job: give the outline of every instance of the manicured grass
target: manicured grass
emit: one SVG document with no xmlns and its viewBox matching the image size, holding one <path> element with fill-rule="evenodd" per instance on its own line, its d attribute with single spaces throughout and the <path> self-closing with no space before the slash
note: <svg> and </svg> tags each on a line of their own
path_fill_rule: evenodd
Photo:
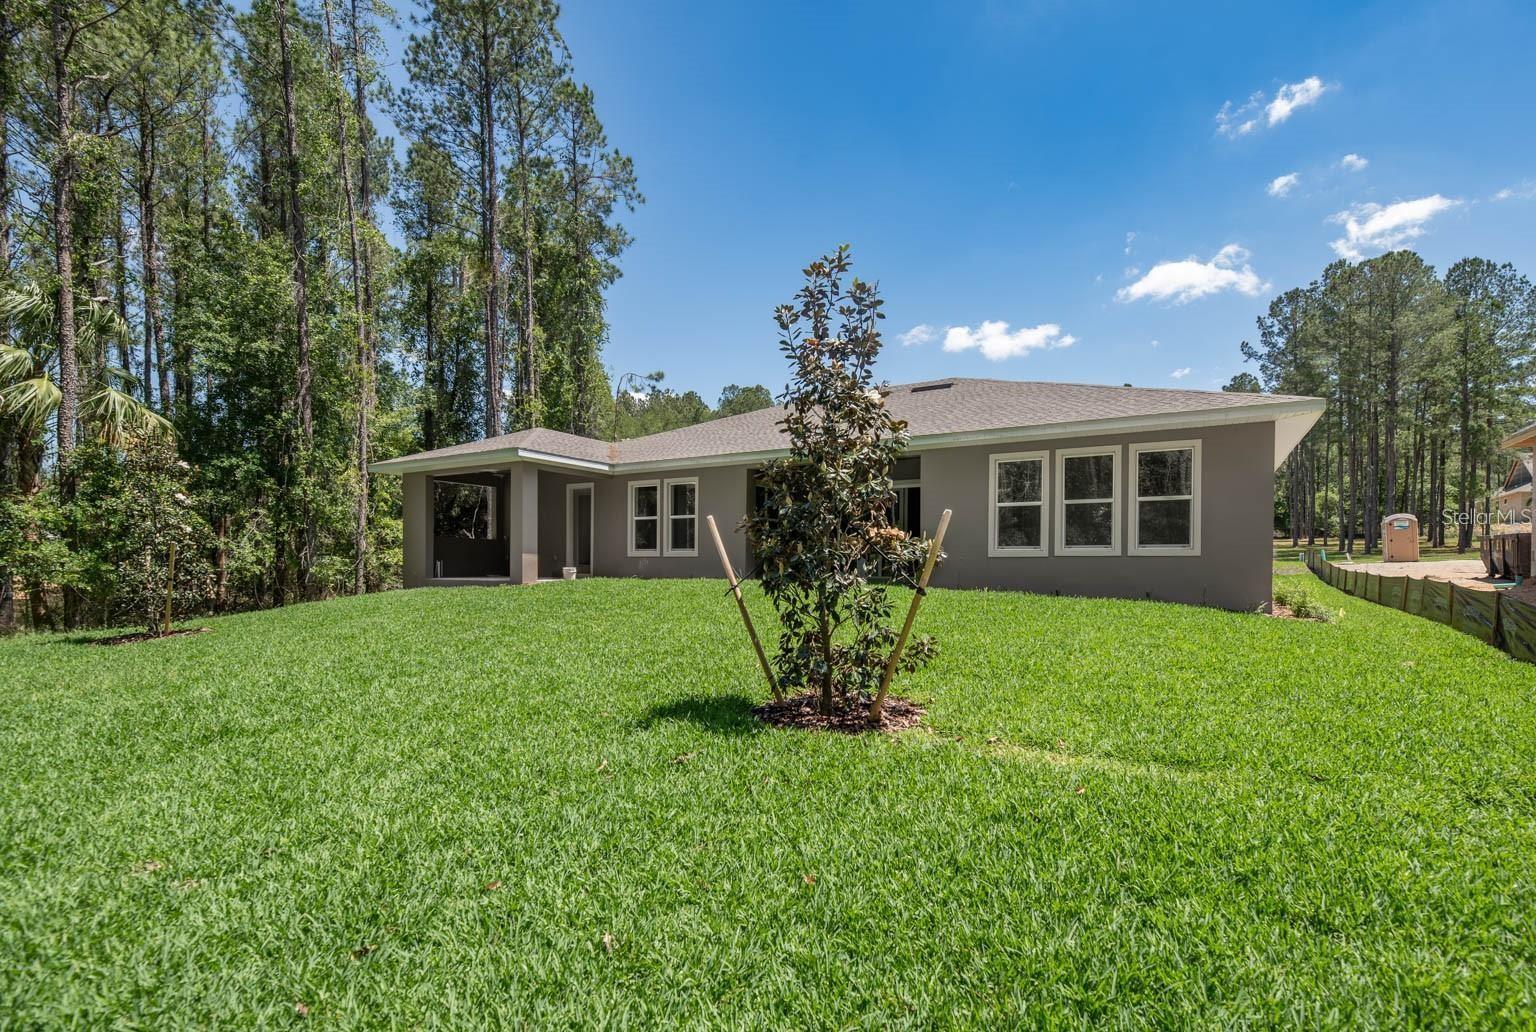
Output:
<svg viewBox="0 0 1536 1032">
<path fill-rule="evenodd" d="M 311 1022 L 335 1026 L 631 1025 L 827 1026 L 1497 1026 L 1529 1023 L 1536 988 L 1536 672 L 1455 631 L 1312 585 L 1342 616 L 1328 625 L 1149 603 L 935 591 L 920 622 L 943 640 L 943 658 L 904 688 L 930 705 L 929 726 L 897 737 L 815 735 L 757 727 L 747 710 L 764 692 L 735 613 L 719 582 L 590 581 L 525 588 L 405 591 L 215 620 L 213 633 L 109 649 L 48 636 L 0 643 L 0 1025 L 230 1026 Z"/>
</svg>

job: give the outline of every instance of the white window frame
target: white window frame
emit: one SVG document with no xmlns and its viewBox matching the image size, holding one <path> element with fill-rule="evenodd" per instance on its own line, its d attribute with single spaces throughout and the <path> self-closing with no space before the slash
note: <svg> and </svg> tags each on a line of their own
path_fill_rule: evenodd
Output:
<svg viewBox="0 0 1536 1032">
<path fill-rule="evenodd" d="M 664 536 L 660 540 L 664 554 L 673 557 L 694 557 L 698 556 L 699 524 L 699 512 L 700 502 L 698 477 L 666 478 L 662 483 L 663 503 L 662 507 Z M 671 528 L 674 519 L 692 518 L 695 528 L 695 547 L 691 549 L 676 549 L 671 546 Z M 671 512 L 672 486 L 682 484 L 693 485 L 695 502 L 694 512 L 691 516 L 678 516 Z"/>
<path fill-rule="evenodd" d="M 989 469 L 987 507 L 988 515 L 988 556 L 995 558 L 1021 558 L 1044 557 L 1049 555 L 1050 529 L 1050 483 L 1051 477 L 1050 452 L 1042 451 L 996 453 L 989 455 Z M 1041 497 L 1038 503 L 998 503 L 998 467 L 1000 463 L 1013 461 L 1039 461 L 1041 469 Z M 1040 508 L 1041 522 L 1040 545 L 1036 547 L 1003 547 L 998 545 L 998 511 L 1001 505 L 1013 507 L 1037 504 Z"/>
<path fill-rule="evenodd" d="M 1139 443 L 1130 445 L 1129 454 L 1128 481 L 1130 496 L 1129 554 L 1133 556 L 1199 556 L 1201 551 L 1202 465 L 1202 442 L 1197 439 Z M 1191 495 L 1139 496 L 1139 457 L 1143 452 L 1192 450 Z M 1171 501 L 1187 499 L 1191 502 L 1190 546 L 1144 545 L 1139 544 L 1139 508 L 1142 501 Z"/>
<path fill-rule="evenodd" d="M 892 485 L 893 492 L 898 499 L 897 503 L 893 506 L 893 511 L 899 514 L 900 504 L 900 495 L 903 490 L 917 489 L 921 489 L 921 479 L 906 479 L 904 480 L 893 480 Z M 921 513 L 919 513 L 919 524 L 921 521 Z"/>
<path fill-rule="evenodd" d="M 1118 556 L 1122 554 L 1121 541 L 1122 522 L 1121 485 L 1122 474 L 1121 457 L 1122 447 L 1117 446 L 1098 446 L 1057 449 L 1055 453 L 1055 477 L 1058 485 L 1054 515 L 1056 527 L 1055 548 L 1057 556 Z M 1065 496 L 1066 482 L 1065 463 L 1068 458 L 1108 455 L 1112 457 L 1112 492 L 1109 498 L 1071 500 L 1070 504 L 1097 503 L 1109 502 L 1111 510 L 1111 544 L 1107 546 L 1068 546 L 1065 541 L 1066 529 L 1066 507 L 1070 502 Z"/>
<path fill-rule="evenodd" d="M 632 558 L 655 557 L 661 554 L 662 534 L 665 509 L 664 493 L 660 481 L 655 479 L 629 481 L 627 488 L 628 503 L 626 540 L 627 546 L 627 555 Z M 655 517 L 657 528 L 657 548 L 644 550 L 636 548 L 635 528 L 636 524 L 635 502 L 637 491 L 646 487 L 654 487 L 657 491 L 657 512 Z M 648 519 L 654 517 L 638 517 Z"/>
</svg>

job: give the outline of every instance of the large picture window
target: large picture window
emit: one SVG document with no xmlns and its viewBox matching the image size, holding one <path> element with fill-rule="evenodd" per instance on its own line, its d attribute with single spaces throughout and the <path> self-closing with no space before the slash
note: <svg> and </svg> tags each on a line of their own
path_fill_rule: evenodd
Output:
<svg viewBox="0 0 1536 1032">
<path fill-rule="evenodd" d="M 651 556 L 660 555 L 661 513 L 661 486 L 659 480 L 633 481 L 629 483 L 629 553 L 631 557 Z"/>
<path fill-rule="evenodd" d="M 991 456 L 989 483 L 989 555 L 996 557 L 1021 556 L 1042 556 L 1047 554 L 1047 511 L 1045 503 L 1048 488 L 1045 452 L 999 454 Z"/>
<path fill-rule="evenodd" d="M 1135 497 L 1135 509 L 1131 526 L 1131 553 L 1141 555 L 1198 555 L 1200 551 L 1200 441 L 1186 441 L 1131 445 L 1132 480 Z"/>
<path fill-rule="evenodd" d="M 1056 508 L 1056 552 L 1062 555 L 1120 555 L 1120 448 L 1061 449 L 1056 452 L 1057 503 Z"/>
<path fill-rule="evenodd" d="M 670 556 L 697 556 L 698 512 L 698 478 L 668 479 L 664 484 L 667 507 L 665 553 Z"/>
</svg>

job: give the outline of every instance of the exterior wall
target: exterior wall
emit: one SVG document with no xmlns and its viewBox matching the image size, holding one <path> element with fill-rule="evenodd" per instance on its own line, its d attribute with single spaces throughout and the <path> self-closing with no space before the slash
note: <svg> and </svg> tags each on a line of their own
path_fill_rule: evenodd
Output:
<svg viewBox="0 0 1536 1032">
<path fill-rule="evenodd" d="M 724 577 L 704 517 L 713 514 L 733 565 L 739 576 L 745 572 L 747 549 L 745 536 L 736 530 L 750 502 L 749 465 L 628 474 L 595 479 L 594 502 L 595 537 L 593 571 L 596 576 L 692 577 Z M 633 481 L 663 480 L 684 477 L 698 477 L 698 532 L 696 556 L 661 556 L 633 557 L 629 556 L 629 484 Z"/>
<path fill-rule="evenodd" d="M 424 586 L 428 581 L 432 543 L 431 476 L 425 473 L 406 473 L 402 479 L 403 585 L 408 588 Z"/>
<path fill-rule="evenodd" d="M 510 466 L 508 528 L 510 543 L 509 575 L 514 583 L 530 583 L 538 580 L 539 522 L 539 470 L 526 463 L 517 463 Z"/>
<path fill-rule="evenodd" d="M 1158 599 L 1250 611 L 1269 603 L 1272 583 L 1273 470 L 1274 424 L 1266 422 L 1148 433 L 961 447 L 922 452 L 922 524 L 929 534 L 946 506 L 954 511 L 944 545 L 947 558 L 934 572 L 935 587 L 1018 589 L 1039 593 Z M 1200 549 L 1199 556 L 1139 556 L 1129 554 L 1133 483 L 1127 444 L 1175 440 L 1201 440 Z M 1089 446 L 1120 447 L 1120 556 L 1069 556 L 1055 554 L 1055 449 Z M 1046 557 L 992 557 L 988 555 L 989 459 L 992 454 L 1025 451 L 1048 451 L 1050 528 Z"/>
<path fill-rule="evenodd" d="M 944 507 L 955 510 L 944 548 L 949 558 L 933 574 L 939 587 L 1016 589 L 1042 593 L 1158 599 L 1252 611 L 1270 600 L 1274 424 L 1265 422 L 1149 433 L 970 446 L 923 451 L 918 457 L 923 529 L 931 534 Z M 510 521 L 514 556 L 509 578 L 558 575 L 565 562 L 565 486 L 573 482 L 594 484 L 594 576 L 720 577 L 722 573 L 703 517 L 713 514 L 738 575 L 749 569 L 746 538 L 735 529 L 751 503 L 750 465 L 739 465 L 618 475 L 545 469 L 514 463 Z M 1133 481 L 1127 444 L 1201 440 L 1200 549 L 1199 556 L 1138 556 L 1129 554 Z M 1088 446 L 1120 447 L 1120 556 L 1064 556 L 1055 553 L 1055 449 Z M 1050 472 L 1048 554 L 1040 557 L 989 557 L 989 456 L 1013 451 L 1045 451 Z M 628 487 L 631 482 L 698 477 L 698 555 L 631 557 L 629 551 Z M 405 582 L 408 587 L 444 582 L 430 580 L 431 475 L 405 474 Z M 911 474 L 911 457 L 904 460 L 903 479 Z"/>
<path fill-rule="evenodd" d="M 559 577 L 563 566 L 568 564 L 566 555 L 567 539 L 566 487 L 571 484 L 592 483 L 596 494 L 596 484 L 599 480 L 608 479 L 605 475 L 558 472 L 542 468 L 538 471 L 539 489 L 538 514 L 538 536 L 539 576 L 550 578 Z M 594 558 L 596 554 L 596 539 L 600 537 L 600 526 L 594 525 Z M 594 507 L 594 520 L 598 518 Z"/>
</svg>

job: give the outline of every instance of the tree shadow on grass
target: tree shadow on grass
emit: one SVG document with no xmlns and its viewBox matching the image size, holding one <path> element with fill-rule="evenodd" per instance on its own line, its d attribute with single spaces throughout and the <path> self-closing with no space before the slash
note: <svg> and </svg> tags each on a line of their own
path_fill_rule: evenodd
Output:
<svg viewBox="0 0 1536 1032">
<path fill-rule="evenodd" d="M 678 722 L 690 722 L 715 733 L 736 735 L 757 733 L 765 726 L 751 713 L 755 701 L 740 694 L 717 696 L 689 696 L 653 706 L 637 724 L 642 728 L 649 728 L 661 723 Z"/>
</svg>

